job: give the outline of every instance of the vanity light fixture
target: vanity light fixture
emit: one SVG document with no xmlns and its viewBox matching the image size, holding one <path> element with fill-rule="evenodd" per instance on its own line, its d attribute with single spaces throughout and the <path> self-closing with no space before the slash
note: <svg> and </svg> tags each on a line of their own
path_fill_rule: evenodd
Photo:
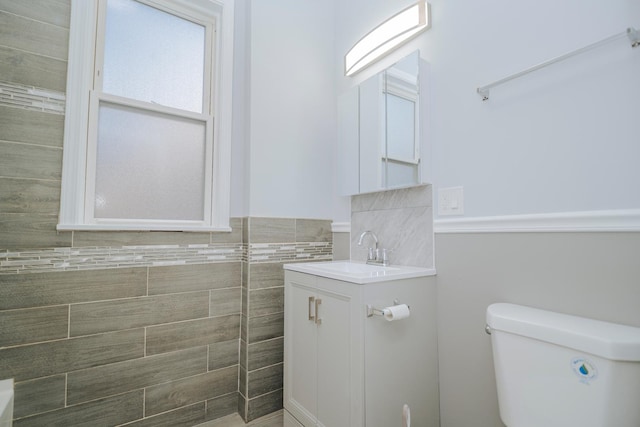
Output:
<svg viewBox="0 0 640 427">
<path fill-rule="evenodd" d="M 357 42 L 345 56 L 345 75 L 349 76 L 354 74 L 399 46 L 430 27 L 430 5 L 424 0 L 419 0 L 417 3 L 399 12 L 376 27 Z"/>
</svg>

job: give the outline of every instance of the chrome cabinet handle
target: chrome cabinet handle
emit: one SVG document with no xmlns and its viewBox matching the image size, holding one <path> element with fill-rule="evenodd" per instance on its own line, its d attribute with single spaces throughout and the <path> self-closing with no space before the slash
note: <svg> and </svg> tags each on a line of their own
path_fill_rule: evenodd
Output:
<svg viewBox="0 0 640 427">
<path fill-rule="evenodd" d="M 315 300 L 315 317 L 316 317 L 315 321 L 316 325 L 318 325 L 322 323 L 322 319 L 319 316 L 319 306 L 322 302 L 322 300 L 318 298 L 318 299 Z"/>
<path fill-rule="evenodd" d="M 315 298 L 312 296 L 311 295 L 308 299 L 308 320 L 314 320 L 315 318 L 313 314 L 312 313 L 312 305 L 314 302 Z M 316 311 L 317 309 L 317 304 L 316 306 Z"/>
</svg>

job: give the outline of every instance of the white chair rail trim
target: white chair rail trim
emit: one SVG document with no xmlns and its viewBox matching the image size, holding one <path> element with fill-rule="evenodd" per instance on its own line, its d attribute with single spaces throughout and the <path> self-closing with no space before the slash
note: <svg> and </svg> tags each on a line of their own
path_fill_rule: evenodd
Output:
<svg viewBox="0 0 640 427">
<path fill-rule="evenodd" d="M 434 233 L 484 233 L 507 232 L 640 232 L 640 209 L 621 210 L 571 212 L 501 216 L 479 217 L 448 219 L 438 219 L 434 221 Z"/>
</svg>

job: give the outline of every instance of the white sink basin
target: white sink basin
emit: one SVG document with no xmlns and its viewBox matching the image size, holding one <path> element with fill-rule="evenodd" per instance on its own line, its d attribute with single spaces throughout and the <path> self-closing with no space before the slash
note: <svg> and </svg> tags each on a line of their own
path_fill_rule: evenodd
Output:
<svg viewBox="0 0 640 427">
<path fill-rule="evenodd" d="M 403 266 L 396 265 L 390 266 L 386 266 L 368 264 L 351 261 L 333 261 L 329 262 L 314 262 L 285 264 L 284 267 L 287 270 L 295 271 L 333 279 L 345 281 L 360 284 L 372 283 L 386 281 L 435 275 L 435 270 L 427 268 Z"/>
<path fill-rule="evenodd" d="M 399 270 L 395 267 L 376 265 L 358 263 L 347 261 L 337 261 L 335 262 L 311 263 L 310 267 L 324 270 L 333 271 L 349 274 L 365 274 L 389 272 Z"/>
</svg>

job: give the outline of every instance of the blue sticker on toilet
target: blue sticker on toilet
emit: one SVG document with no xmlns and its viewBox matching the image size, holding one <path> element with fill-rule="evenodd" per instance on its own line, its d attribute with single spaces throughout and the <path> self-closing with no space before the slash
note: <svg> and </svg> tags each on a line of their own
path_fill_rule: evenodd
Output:
<svg viewBox="0 0 640 427">
<path fill-rule="evenodd" d="M 575 374 L 579 377 L 581 382 L 588 384 L 592 381 L 597 378 L 598 373 L 597 368 L 591 361 L 585 358 L 579 357 L 571 360 L 571 366 Z"/>
</svg>

